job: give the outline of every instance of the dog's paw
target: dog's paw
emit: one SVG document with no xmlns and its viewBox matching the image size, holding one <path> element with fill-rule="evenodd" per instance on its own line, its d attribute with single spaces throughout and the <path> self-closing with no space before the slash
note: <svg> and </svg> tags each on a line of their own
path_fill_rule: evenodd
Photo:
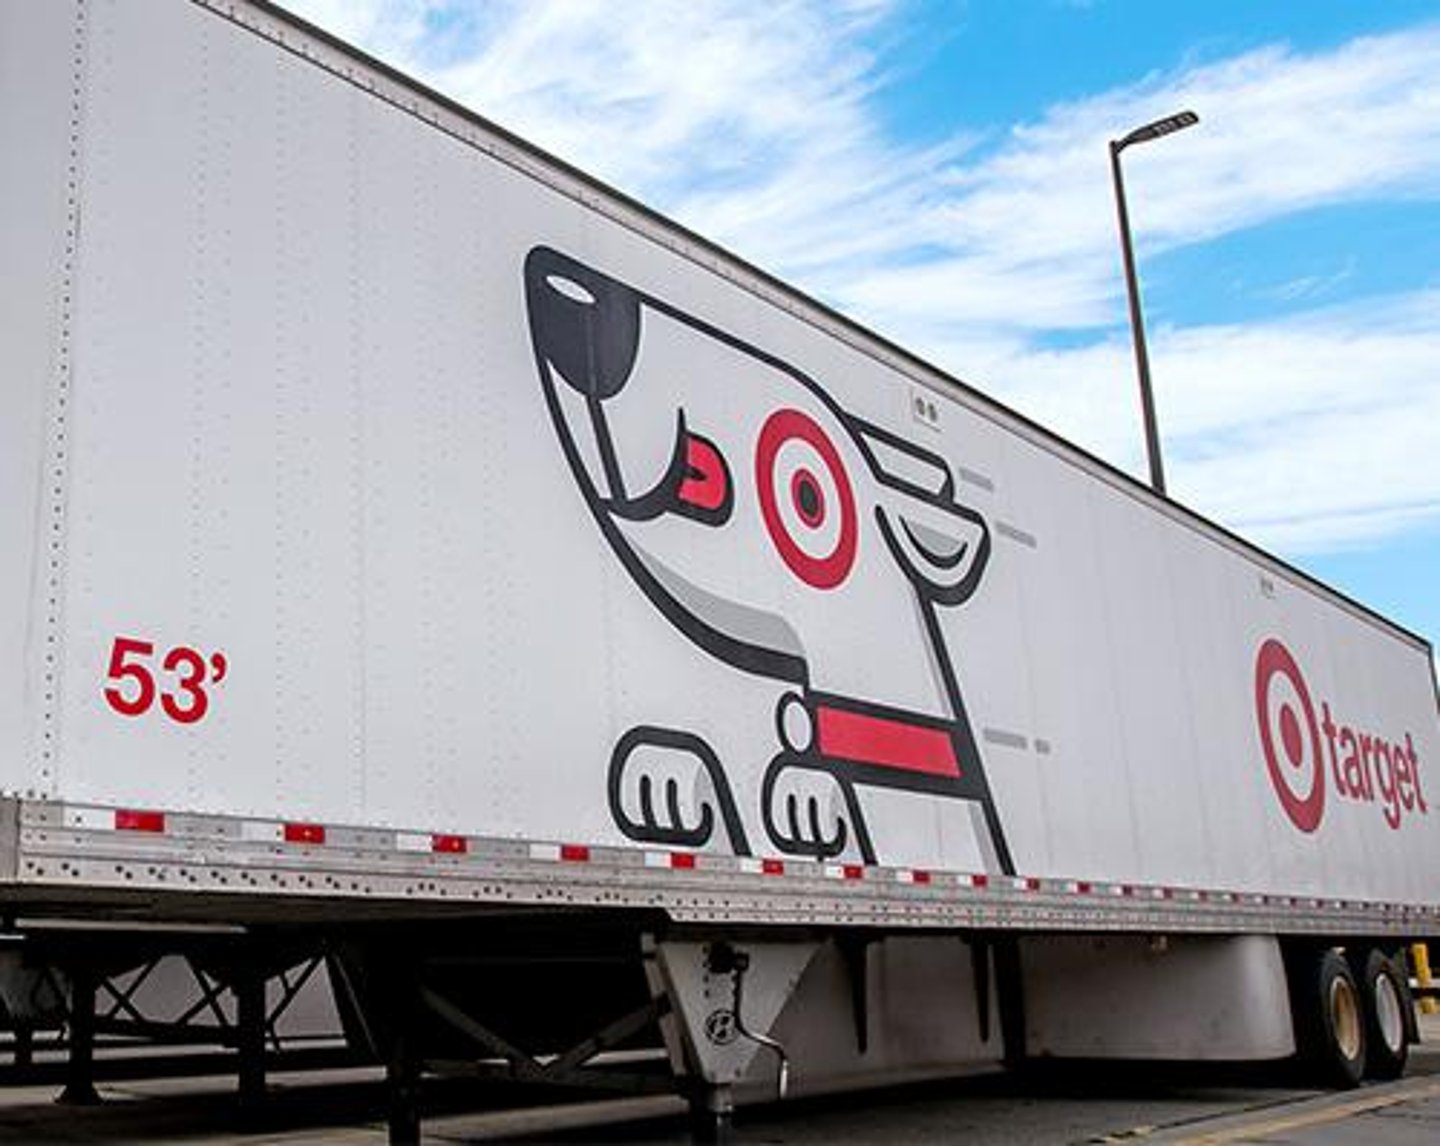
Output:
<svg viewBox="0 0 1440 1146">
<path fill-rule="evenodd" d="M 860 835 L 861 827 L 857 822 L 858 812 L 844 784 L 825 768 L 813 766 L 798 757 L 782 754 L 773 761 L 767 771 L 762 789 L 762 811 L 767 832 L 773 844 L 784 853 L 824 859 L 840 856 Z"/>
<path fill-rule="evenodd" d="M 727 834 L 729 847 L 737 854 L 749 853 L 727 781 L 715 753 L 698 736 L 674 730 L 643 726 L 631 729 L 617 744 L 611 759 L 609 778 L 609 803 L 615 823 L 627 837 L 637 841 L 698 849 L 711 841 L 719 824 Z"/>
</svg>

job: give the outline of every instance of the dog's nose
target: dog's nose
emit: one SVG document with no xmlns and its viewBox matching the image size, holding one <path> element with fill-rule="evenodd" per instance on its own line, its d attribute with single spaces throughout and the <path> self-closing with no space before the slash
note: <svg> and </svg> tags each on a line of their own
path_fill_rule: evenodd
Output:
<svg viewBox="0 0 1440 1146">
<path fill-rule="evenodd" d="M 538 356 L 578 392 L 601 400 L 614 396 L 624 387 L 635 362 L 640 327 L 639 298 L 633 290 L 549 247 L 535 247 L 527 257 L 525 267 L 526 297 L 532 336 Z"/>
</svg>

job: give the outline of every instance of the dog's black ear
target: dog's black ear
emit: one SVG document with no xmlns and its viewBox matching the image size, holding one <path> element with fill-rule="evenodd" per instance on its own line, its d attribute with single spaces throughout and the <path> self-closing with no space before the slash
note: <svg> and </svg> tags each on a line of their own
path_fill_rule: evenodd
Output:
<svg viewBox="0 0 1440 1146">
<path fill-rule="evenodd" d="M 624 387 L 634 366 L 640 331 L 640 301 L 635 291 L 549 247 L 536 247 L 529 252 L 525 264 L 525 289 L 531 332 L 537 355 L 554 369 L 567 384 L 586 396 L 602 400 L 614 396 Z"/>
</svg>

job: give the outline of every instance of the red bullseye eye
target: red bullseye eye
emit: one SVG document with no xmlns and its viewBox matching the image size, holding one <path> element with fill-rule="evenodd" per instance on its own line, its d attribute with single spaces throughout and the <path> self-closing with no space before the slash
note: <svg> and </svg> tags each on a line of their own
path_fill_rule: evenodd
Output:
<svg viewBox="0 0 1440 1146">
<path fill-rule="evenodd" d="M 1298 767 L 1303 763 L 1303 741 L 1298 719 L 1293 708 L 1287 704 L 1282 707 L 1280 714 L 1281 739 L 1284 752 L 1291 764 Z"/>
<path fill-rule="evenodd" d="M 782 561 L 792 574 L 814 589 L 829 590 L 841 584 L 849 575 L 856 559 L 859 525 L 854 494 L 842 457 L 831 438 L 812 417 L 793 408 L 775 411 L 762 426 L 755 451 L 755 484 L 765 528 Z"/>
</svg>

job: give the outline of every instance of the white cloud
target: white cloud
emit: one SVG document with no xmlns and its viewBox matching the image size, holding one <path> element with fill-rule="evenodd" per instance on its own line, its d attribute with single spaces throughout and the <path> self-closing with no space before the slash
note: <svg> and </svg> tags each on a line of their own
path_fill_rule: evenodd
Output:
<svg viewBox="0 0 1440 1146">
<path fill-rule="evenodd" d="M 1212 237 L 1316 206 L 1355 201 L 1383 194 L 1440 196 L 1440 27 L 1355 42 L 1331 53 L 1307 58 L 1274 48 L 1054 108 L 1038 123 L 1021 125 L 985 160 L 936 174 L 951 192 L 917 225 L 946 250 L 918 275 L 905 265 L 866 275 L 844 294 L 846 304 L 864 312 L 927 314 L 934 298 L 957 294 L 968 302 L 978 280 L 997 303 L 981 309 L 981 318 L 1032 330 L 1097 327 L 1117 315 L 1119 289 L 1113 200 L 1106 157 L 1106 142 L 1128 128 L 1185 107 L 1201 109 L 1202 122 L 1183 137 L 1130 148 L 1124 158 L 1133 224 L 1142 255 Z"/>
<path fill-rule="evenodd" d="M 1134 472 L 1141 469 L 1133 374 L 1121 292 L 1105 141 L 1130 127 L 1186 106 L 1199 110 L 1203 123 L 1183 136 L 1126 151 L 1126 176 L 1142 258 L 1322 205 L 1440 193 L 1440 26 L 1423 26 L 1306 56 L 1281 46 L 1168 73 L 1057 107 L 1003 135 L 964 132 L 925 148 L 890 137 L 878 110 L 906 13 L 905 0 L 781 0 L 762 6 L 730 0 L 652 0 L 640 20 L 603 0 L 512 0 L 475 6 L 428 0 L 302 0 L 300 11 L 518 132 L 778 273 Z M 1440 298 L 1432 293 L 1247 325 L 1155 329 L 1151 345 L 1173 489 L 1183 500 L 1262 541 L 1292 551 L 1344 545 L 1413 527 L 1440 514 Z M 1295 278 L 1287 288 L 1292 307 L 1320 294 L 1325 282 Z M 1043 335 L 1062 331 L 1092 340 L 1080 350 L 1044 349 Z"/>
<path fill-rule="evenodd" d="M 397 45 L 437 86 L 530 139 L 646 198 L 672 200 L 701 185 L 753 184 L 756 170 L 783 172 L 797 158 L 833 158 L 872 133 L 865 106 L 876 63 L 863 43 L 887 13 L 885 3 L 782 2 L 764 7 L 741 3 L 656 0 L 627 16 L 606 0 L 514 0 L 482 7 L 483 26 L 457 15 L 460 5 L 432 5 L 418 21 L 440 29 L 427 44 L 408 36 Z M 449 64 L 425 67 L 427 55 L 453 59 Z M 468 52 L 462 44 L 483 35 Z"/>
<path fill-rule="evenodd" d="M 1244 326 L 1217 326 L 1158 331 L 1152 342 L 1153 358 L 1165 366 L 1155 379 L 1171 489 L 1179 499 L 1267 546 L 1289 553 L 1313 552 L 1365 542 L 1440 519 L 1440 292 L 1339 308 L 1290 320 Z M 1128 340 L 1117 337 L 1083 350 L 1017 354 L 993 367 L 1007 382 L 1008 399 L 1078 443 L 1138 474 L 1143 472 L 1134 370 Z"/>
</svg>

